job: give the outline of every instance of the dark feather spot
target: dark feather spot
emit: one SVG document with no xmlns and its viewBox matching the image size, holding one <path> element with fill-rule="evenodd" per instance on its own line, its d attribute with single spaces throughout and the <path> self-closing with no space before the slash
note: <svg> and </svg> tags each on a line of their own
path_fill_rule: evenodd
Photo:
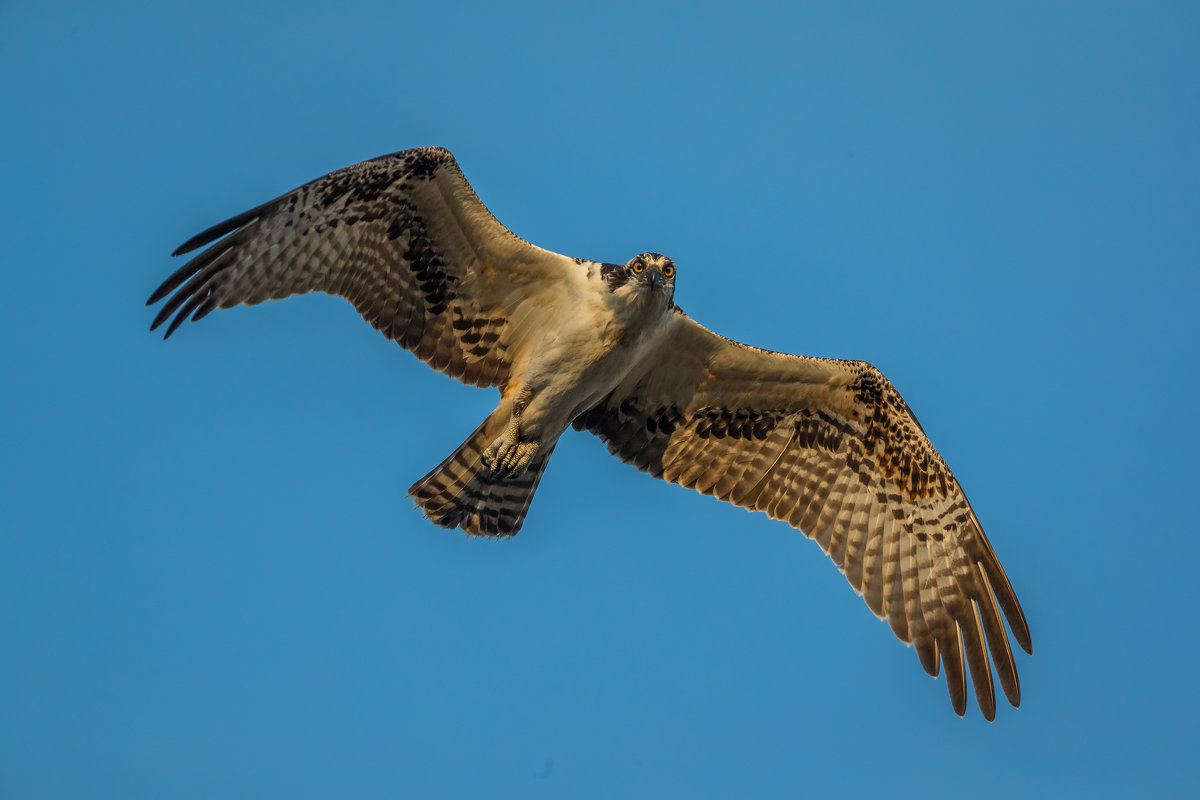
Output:
<svg viewBox="0 0 1200 800">
<path fill-rule="evenodd" d="M 427 148 L 412 152 L 406 157 L 405 162 L 408 177 L 419 180 L 427 180 L 432 177 L 438 168 L 451 159 L 446 151 L 432 148 Z"/>
<path fill-rule="evenodd" d="M 601 264 L 601 275 L 606 282 L 610 292 L 614 292 L 628 281 L 630 277 L 630 273 L 626 265 L 622 265 L 607 263 Z"/>
</svg>

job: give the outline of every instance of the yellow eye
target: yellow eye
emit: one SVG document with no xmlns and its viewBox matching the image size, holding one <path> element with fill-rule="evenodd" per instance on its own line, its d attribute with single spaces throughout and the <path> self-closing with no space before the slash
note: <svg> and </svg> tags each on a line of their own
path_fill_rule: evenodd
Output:
<svg viewBox="0 0 1200 800">
<path fill-rule="evenodd" d="M 637 274 L 641 273 L 645 267 L 644 262 L 639 259 L 633 262 L 632 267 L 634 273 Z"/>
<path fill-rule="evenodd" d="M 666 265 L 663 270 L 663 273 L 665 277 L 669 278 L 673 276 L 675 271 L 674 267 L 670 265 Z"/>
</svg>

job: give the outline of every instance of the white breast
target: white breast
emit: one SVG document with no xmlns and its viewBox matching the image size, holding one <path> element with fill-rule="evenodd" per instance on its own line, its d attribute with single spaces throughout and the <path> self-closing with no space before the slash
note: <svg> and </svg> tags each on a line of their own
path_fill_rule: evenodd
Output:
<svg viewBox="0 0 1200 800">
<path fill-rule="evenodd" d="M 522 415 L 522 436 L 535 437 L 544 442 L 556 439 L 577 414 L 597 403 L 614 388 L 667 327 L 669 297 L 663 292 L 653 292 L 628 284 L 612 292 L 598 275 L 575 298 L 574 308 L 563 309 L 533 352 L 520 379 L 520 387 L 530 391 L 530 399 Z"/>
</svg>

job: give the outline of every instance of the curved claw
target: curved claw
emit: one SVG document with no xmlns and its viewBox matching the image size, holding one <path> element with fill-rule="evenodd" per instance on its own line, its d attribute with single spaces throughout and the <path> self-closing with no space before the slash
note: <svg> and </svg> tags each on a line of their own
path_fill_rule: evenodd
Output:
<svg viewBox="0 0 1200 800">
<path fill-rule="evenodd" d="M 539 446 L 536 441 L 512 441 L 502 436 L 495 441 L 481 456 L 482 463 L 491 471 L 493 477 L 502 479 L 511 477 L 522 471 L 531 461 Z"/>
</svg>

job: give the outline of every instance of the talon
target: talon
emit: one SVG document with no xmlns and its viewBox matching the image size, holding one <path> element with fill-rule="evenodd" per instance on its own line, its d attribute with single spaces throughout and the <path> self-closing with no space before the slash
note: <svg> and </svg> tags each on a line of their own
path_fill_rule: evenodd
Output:
<svg viewBox="0 0 1200 800">
<path fill-rule="evenodd" d="M 493 478 L 508 478 L 520 472 L 531 460 L 538 448 L 538 443 L 533 441 L 519 442 L 510 442 L 501 437 L 494 442 L 481 456 L 481 463 L 491 471 Z"/>
<path fill-rule="evenodd" d="M 520 417 L 532 393 L 526 387 L 520 391 L 515 399 L 510 420 L 505 430 L 480 456 L 482 464 L 489 469 L 493 477 L 501 479 L 510 477 L 521 471 L 530 461 L 539 447 L 536 441 L 522 441 L 520 437 Z"/>
</svg>

